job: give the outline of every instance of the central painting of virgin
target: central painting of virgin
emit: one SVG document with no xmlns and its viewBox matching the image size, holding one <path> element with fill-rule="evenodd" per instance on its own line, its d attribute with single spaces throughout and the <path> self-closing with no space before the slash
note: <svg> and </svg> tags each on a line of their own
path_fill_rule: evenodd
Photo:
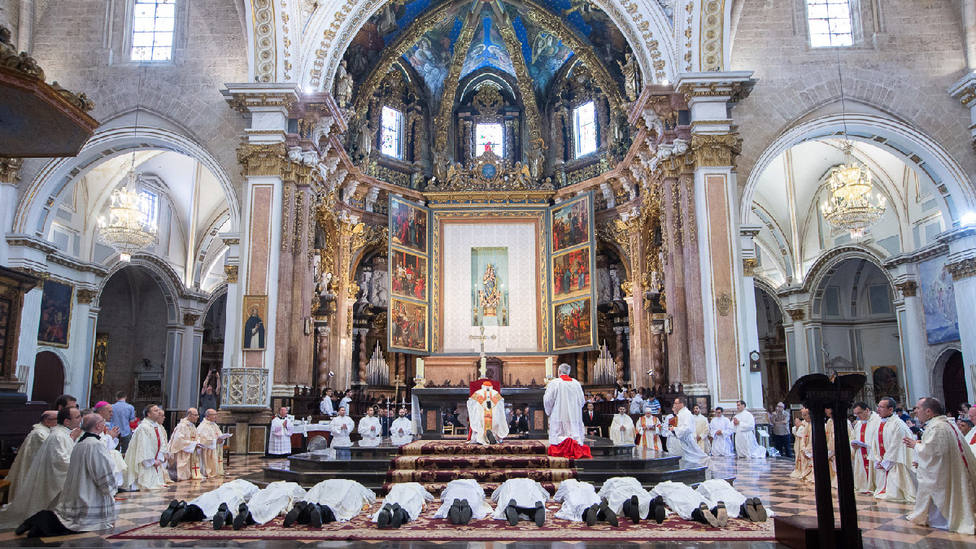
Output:
<svg viewBox="0 0 976 549">
<path fill-rule="evenodd" d="M 471 253 L 472 322 L 472 326 L 508 326 L 509 309 L 508 292 L 508 249 L 504 247 L 472 247 Z"/>
</svg>

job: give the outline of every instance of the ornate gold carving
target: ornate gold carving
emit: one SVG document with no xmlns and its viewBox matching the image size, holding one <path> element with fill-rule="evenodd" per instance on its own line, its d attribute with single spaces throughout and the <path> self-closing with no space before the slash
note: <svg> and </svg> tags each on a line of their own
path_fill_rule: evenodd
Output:
<svg viewBox="0 0 976 549">
<path fill-rule="evenodd" d="M 725 0 L 707 0 L 702 3 L 700 47 L 700 70 L 704 72 L 724 70 L 724 59 L 723 28 Z"/>
<path fill-rule="evenodd" d="M 448 151 L 447 138 L 452 116 L 453 107 L 458 86 L 450 85 L 445 87 L 437 116 L 432 120 L 435 127 L 434 142 L 434 151 Z M 472 10 L 467 19 L 455 44 L 454 55 L 445 82 L 452 83 L 458 82 L 465 58 L 474 34 L 476 19 L 477 21 L 476 11 Z M 439 163 L 437 159 L 439 153 L 435 153 L 435 165 Z"/>
<path fill-rule="evenodd" d="M 790 317 L 794 322 L 804 320 L 805 316 L 805 309 L 801 307 L 799 308 L 792 308 L 786 309 L 786 311 Z"/>
<path fill-rule="evenodd" d="M 82 305 L 90 305 L 98 295 L 98 291 L 94 289 L 83 288 L 79 288 L 76 293 L 77 302 Z"/>
<path fill-rule="evenodd" d="M 896 287 L 901 293 L 903 297 L 915 297 L 917 294 L 917 289 L 918 285 L 916 281 L 912 280 L 906 280 L 895 285 Z"/>
<path fill-rule="evenodd" d="M 716 298 L 716 308 L 719 315 L 724 317 L 729 315 L 733 302 L 731 295 L 727 292 L 721 292 Z"/>
<path fill-rule="evenodd" d="M 755 258 L 744 258 L 743 261 L 743 273 L 745 277 L 752 277 L 755 275 L 755 271 L 758 266 L 758 260 Z"/>
<path fill-rule="evenodd" d="M 531 175 L 529 166 L 520 162 L 510 165 L 508 161 L 495 155 L 492 150 L 488 150 L 468 163 L 468 167 L 463 167 L 459 164 L 450 165 L 447 170 L 446 181 L 438 181 L 434 178 L 427 187 L 431 193 L 440 193 L 466 191 L 526 191 L 531 190 L 554 191 L 551 182 L 547 182 L 540 186 L 536 184 Z"/>
<path fill-rule="evenodd" d="M 11 31 L 6 27 L 0 26 L 0 65 L 30 78 L 45 82 L 45 74 L 33 58 L 23 51 L 18 54 L 17 49 L 11 42 Z M 76 94 L 64 88 L 55 81 L 49 85 L 60 97 L 79 110 L 86 112 L 93 110 L 95 105 L 84 93 Z"/>
<path fill-rule="evenodd" d="M 0 182 L 11 183 L 16 183 L 20 178 L 19 172 L 23 162 L 21 158 L 0 157 Z"/>
<path fill-rule="evenodd" d="M 258 176 L 273 176 L 280 177 L 285 181 L 293 181 L 300 185 L 308 185 L 311 179 L 312 167 L 300 162 L 291 160 L 287 154 L 285 143 L 265 144 L 258 144 L 244 143 L 237 149 L 237 159 L 242 167 L 242 173 L 245 177 Z"/>
<path fill-rule="evenodd" d="M 605 242 L 609 243 L 617 247 L 621 253 L 627 257 L 621 257 L 625 262 L 630 263 L 631 250 L 630 249 L 630 237 L 627 223 L 618 218 L 614 218 L 606 223 L 599 226 L 597 230 L 597 237 Z"/>
<path fill-rule="evenodd" d="M 238 273 L 239 269 L 238 265 L 224 265 L 225 278 L 227 283 L 229 284 L 238 283 Z"/>
<path fill-rule="evenodd" d="M 232 109 L 243 114 L 249 114 L 252 108 L 260 108 L 279 107 L 290 111 L 296 104 L 298 99 L 294 93 L 283 92 L 279 93 L 234 93 L 228 103 Z M 257 133 L 256 129 L 247 131 Z"/>
<path fill-rule="evenodd" d="M 734 160 L 741 151 L 741 140 L 737 134 L 701 134 L 692 136 L 691 148 L 694 153 L 697 167 L 719 167 L 734 166 Z"/>
<path fill-rule="evenodd" d="M 953 262 L 946 265 L 946 268 L 952 276 L 954 280 L 960 280 L 971 277 L 976 276 L 976 258 L 970 257 Z"/>
<path fill-rule="evenodd" d="M 499 110 L 503 105 L 503 99 L 497 88 L 492 85 L 485 84 L 479 87 L 472 100 L 472 105 L 483 115 L 497 115 Z"/>
<path fill-rule="evenodd" d="M 186 326 L 194 326 L 199 319 L 201 315 L 199 314 L 191 313 L 187 312 L 189 313 L 184 313 L 183 318 L 183 324 Z"/>
</svg>

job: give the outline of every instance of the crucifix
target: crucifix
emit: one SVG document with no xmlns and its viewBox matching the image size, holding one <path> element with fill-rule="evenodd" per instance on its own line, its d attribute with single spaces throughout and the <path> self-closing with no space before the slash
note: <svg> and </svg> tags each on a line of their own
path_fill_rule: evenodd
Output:
<svg viewBox="0 0 976 549">
<path fill-rule="evenodd" d="M 485 336 L 485 328 L 482 324 L 480 327 L 480 336 L 469 336 L 469 339 L 474 340 L 480 340 L 480 358 L 479 377 L 483 379 L 486 375 L 486 364 L 485 341 L 489 339 L 496 339 L 496 335 Z"/>
</svg>

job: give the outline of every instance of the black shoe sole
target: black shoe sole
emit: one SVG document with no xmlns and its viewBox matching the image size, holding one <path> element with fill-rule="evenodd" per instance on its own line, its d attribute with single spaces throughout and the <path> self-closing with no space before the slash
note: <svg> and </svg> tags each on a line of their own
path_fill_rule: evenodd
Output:
<svg viewBox="0 0 976 549">
<path fill-rule="evenodd" d="M 511 507 L 506 507 L 505 512 L 505 516 L 510 526 L 516 526 L 519 519 L 518 515 L 518 511 Z"/>
</svg>

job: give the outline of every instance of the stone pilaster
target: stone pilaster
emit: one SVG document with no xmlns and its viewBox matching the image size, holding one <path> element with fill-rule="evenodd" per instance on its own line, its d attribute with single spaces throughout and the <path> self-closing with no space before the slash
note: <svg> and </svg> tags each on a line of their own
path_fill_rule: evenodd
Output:
<svg viewBox="0 0 976 549">
<path fill-rule="evenodd" d="M 952 277 L 963 358 L 965 366 L 966 387 L 968 394 L 973 394 L 976 389 L 976 309 L 973 305 L 976 301 L 976 226 L 967 226 L 942 233 L 938 240 L 949 245 L 949 252 L 946 263 L 946 268 Z"/>
</svg>

